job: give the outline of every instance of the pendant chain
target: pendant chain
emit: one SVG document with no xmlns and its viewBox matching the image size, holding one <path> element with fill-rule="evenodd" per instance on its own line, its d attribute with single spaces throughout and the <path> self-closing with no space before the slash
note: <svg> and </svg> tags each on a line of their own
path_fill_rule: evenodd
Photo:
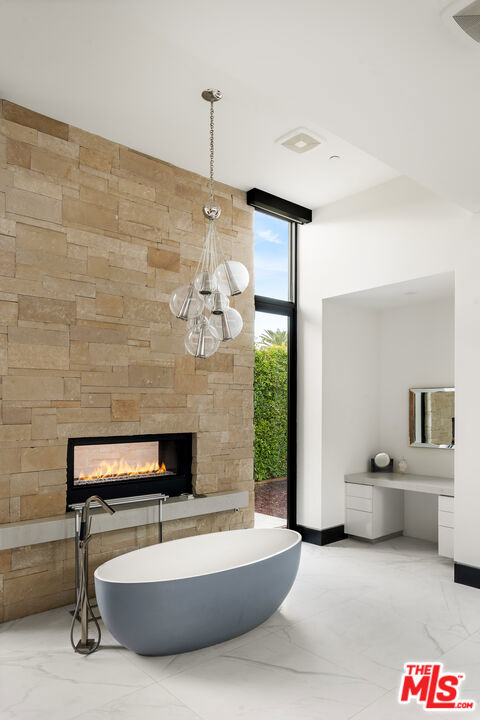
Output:
<svg viewBox="0 0 480 720">
<path fill-rule="evenodd" d="M 214 202 L 214 103 L 215 102 L 211 101 L 210 106 L 210 203 L 213 204 Z"/>
</svg>

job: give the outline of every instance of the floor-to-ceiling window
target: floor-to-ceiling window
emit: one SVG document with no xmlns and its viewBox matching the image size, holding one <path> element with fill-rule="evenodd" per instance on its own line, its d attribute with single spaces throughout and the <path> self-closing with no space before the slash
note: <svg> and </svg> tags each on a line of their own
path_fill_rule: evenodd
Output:
<svg viewBox="0 0 480 720">
<path fill-rule="evenodd" d="M 296 366 L 295 257 L 296 223 L 256 209 L 255 216 L 255 394 L 255 523 L 256 527 L 295 526 L 295 498 L 296 494 L 295 469 L 296 465 L 295 452 L 296 443 L 295 430 L 296 393 L 295 370 Z"/>
</svg>

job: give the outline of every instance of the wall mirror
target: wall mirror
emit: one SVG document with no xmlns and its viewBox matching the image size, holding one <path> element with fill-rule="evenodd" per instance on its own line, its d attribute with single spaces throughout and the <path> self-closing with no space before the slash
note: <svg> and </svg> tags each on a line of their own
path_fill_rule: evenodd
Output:
<svg viewBox="0 0 480 720">
<path fill-rule="evenodd" d="M 410 445 L 414 447 L 421 447 L 451 449 L 455 444 L 455 389 L 451 387 L 435 388 L 414 388 L 409 390 L 409 411 Z"/>
</svg>

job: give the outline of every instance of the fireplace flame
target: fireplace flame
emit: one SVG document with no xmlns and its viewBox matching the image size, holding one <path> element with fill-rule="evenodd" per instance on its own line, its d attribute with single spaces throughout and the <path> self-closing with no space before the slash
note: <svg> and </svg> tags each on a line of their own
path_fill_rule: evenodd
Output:
<svg viewBox="0 0 480 720">
<path fill-rule="evenodd" d="M 118 476 L 146 474 L 158 474 L 168 472 L 163 461 L 161 465 L 156 462 L 141 464 L 133 466 L 122 457 L 119 461 L 109 462 L 102 460 L 90 475 L 85 475 L 81 470 L 77 480 L 82 481 L 96 479 L 109 478 Z"/>
</svg>

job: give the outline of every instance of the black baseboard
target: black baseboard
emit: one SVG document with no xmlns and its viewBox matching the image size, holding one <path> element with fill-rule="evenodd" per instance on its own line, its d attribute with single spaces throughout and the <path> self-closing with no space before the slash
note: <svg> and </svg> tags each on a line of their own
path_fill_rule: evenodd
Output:
<svg viewBox="0 0 480 720">
<path fill-rule="evenodd" d="M 312 529 L 298 524 L 295 529 L 301 534 L 304 541 L 321 546 L 339 541 L 347 537 L 344 531 L 344 525 L 340 525 L 320 530 Z"/>
<path fill-rule="evenodd" d="M 457 583 L 480 589 L 480 568 L 473 567 L 455 562 L 454 565 L 454 581 Z"/>
</svg>

